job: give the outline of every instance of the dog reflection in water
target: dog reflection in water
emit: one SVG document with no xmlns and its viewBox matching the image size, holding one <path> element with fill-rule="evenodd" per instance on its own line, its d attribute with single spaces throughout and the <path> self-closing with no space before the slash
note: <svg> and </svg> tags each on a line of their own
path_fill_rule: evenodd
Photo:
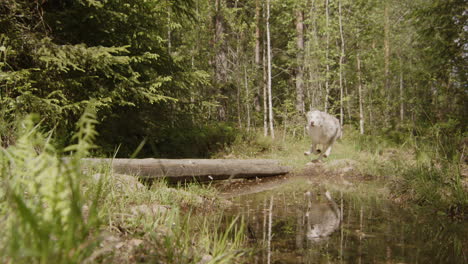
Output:
<svg viewBox="0 0 468 264">
<path fill-rule="evenodd" d="M 306 192 L 305 195 L 308 202 L 308 206 L 307 211 L 305 215 L 306 219 L 307 231 L 306 235 L 308 239 L 315 242 L 319 242 L 323 240 L 333 233 L 339 227 L 341 219 L 341 214 L 339 208 L 333 199 L 328 191 L 326 191 L 325 194 L 327 201 L 326 203 L 319 203 L 313 200 L 311 192 Z"/>
</svg>

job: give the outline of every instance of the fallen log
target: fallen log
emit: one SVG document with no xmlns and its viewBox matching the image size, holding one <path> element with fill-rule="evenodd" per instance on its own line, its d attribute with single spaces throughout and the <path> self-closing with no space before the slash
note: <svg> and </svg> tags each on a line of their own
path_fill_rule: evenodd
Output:
<svg viewBox="0 0 468 264">
<path fill-rule="evenodd" d="M 277 160 L 259 159 L 251 159 L 247 160 L 235 159 L 141 159 L 105 159 L 89 158 L 82 160 L 84 166 L 104 164 L 110 166 L 115 173 L 134 175 L 144 179 L 151 179 L 164 178 L 170 183 L 195 181 L 202 182 L 216 180 L 224 180 L 228 179 L 264 177 L 282 175 L 289 173 L 290 167 L 282 166 Z"/>
</svg>

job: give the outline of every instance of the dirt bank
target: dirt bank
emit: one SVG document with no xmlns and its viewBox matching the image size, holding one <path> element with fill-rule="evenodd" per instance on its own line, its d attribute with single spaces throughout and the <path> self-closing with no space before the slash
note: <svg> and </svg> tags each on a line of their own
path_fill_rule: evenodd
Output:
<svg viewBox="0 0 468 264">
<path fill-rule="evenodd" d="M 324 186 L 332 184 L 338 187 L 349 187 L 359 183 L 373 181 L 376 178 L 371 175 L 361 173 L 356 167 L 356 161 L 348 159 L 343 159 L 341 160 L 337 160 L 327 163 L 308 163 L 304 168 L 283 176 L 276 177 L 249 179 L 239 179 L 217 183 L 216 182 L 213 186 L 220 191 L 223 198 L 228 198 L 260 192 L 274 189 L 299 179 L 306 179 L 309 184 L 318 187 Z"/>
</svg>

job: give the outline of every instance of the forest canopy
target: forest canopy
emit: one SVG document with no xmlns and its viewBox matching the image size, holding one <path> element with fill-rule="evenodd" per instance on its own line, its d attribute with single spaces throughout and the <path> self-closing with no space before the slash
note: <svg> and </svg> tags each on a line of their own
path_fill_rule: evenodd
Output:
<svg viewBox="0 0 468 264">
<path fill-rule="evenodd" d="M 53 130 L 66 146 L 78 119 L 91 101 L 95 106 L 99 123 L 97 141 L 103 154 L 110 155 L 118 149 L 118 156 L 128 156 L 143 142 L 144 146 L 139 156 L 164 157 L 202 157 L 234 139 L 238 130 L 262 130 L 271 135 L 276 126 L 282 126 L 287 134 L 301 131 L 304 112 L 314 108 L 337 115 L 343 125 L 351 125 L 366 134 L 384 134 L 397 140 L 408 133 L 425 137 L 444 136 L 447 141 L 465 136 L 467 120 L 467 14 L 465 0 L 361 0 L 357 1 L 343 0 L 127 0 L 10 0 L 0 2 L 0 134 L 2 146 L 12 144 L 15 139 L 14 122 L 22 116 L 35 112 L 46 130 Z"/>
</svg>

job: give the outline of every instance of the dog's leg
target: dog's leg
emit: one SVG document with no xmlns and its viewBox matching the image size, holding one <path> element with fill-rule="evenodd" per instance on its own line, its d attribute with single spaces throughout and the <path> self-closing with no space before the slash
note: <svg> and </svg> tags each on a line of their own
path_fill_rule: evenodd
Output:
<svg viewBox="0 0 468 264">
<path fill-rule="evenodd" d="M 325 158 L 329 156 L 331 151 L 332 146 L 330 144 L 326 149 L 325 154 L 324 152 L 324 156 Z"/>
<path fill-rule="evenodd" d="M 324 153 L 323 151 L 318 152 L 320 153 L 319 157 L 314 161 L 318 162 L 321 161 L 323 157 L 327 158 L 330 153 L 331 149 L 331 145 L 323 145 L 323 149 L 325 149 Z"/>
<path fill-rule="evenodd" d="M 305 151 L 304 154 L 305 155 L 307 156 L 313 153 L 313 154 L 317 154 L 316 149 L 316 144 L 312 144 L 310 149 L 309 151 Z"/>
</svg>

